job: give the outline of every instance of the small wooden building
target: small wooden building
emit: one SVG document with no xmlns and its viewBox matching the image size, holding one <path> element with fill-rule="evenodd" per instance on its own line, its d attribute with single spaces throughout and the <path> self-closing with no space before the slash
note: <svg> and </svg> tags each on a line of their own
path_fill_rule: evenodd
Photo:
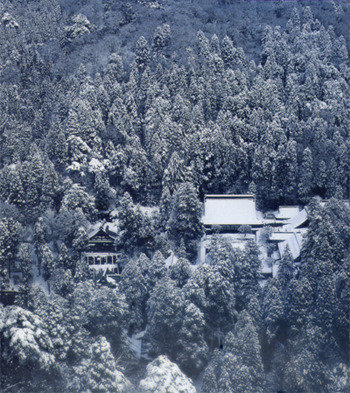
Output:
<svg viewBox="0 0 350 393">
<path fill-rule="evenodd" d="M 24 293 L 25 292 L 14 289 L 0 289 L 0 303 L 1 303 L 5 306 L 7 306 L 14 305 L 17 297 L 24 294 Z"/>
<path fill-rule="evenodd" d="M 118 281 L 122 272 L 122 266 L 120 262 L 115 243 L 116 234 L 107 224 L 101 225 L 88 234 L 89 238 L 87 248 L 82 252 L 81 256 L 89 266 L 93 279 L 97 279 L 102 276 L 107 276 L 117 281 Z"/>
</svg>

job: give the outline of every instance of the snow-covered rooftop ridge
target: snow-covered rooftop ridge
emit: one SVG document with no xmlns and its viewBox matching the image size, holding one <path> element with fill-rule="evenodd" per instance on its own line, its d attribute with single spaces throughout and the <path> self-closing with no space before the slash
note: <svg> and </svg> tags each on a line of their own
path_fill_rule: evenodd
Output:
<svg viewBox="0 0 350 393">
<path fill-rule="evenodd" d="M 208 199 L 253 199 L 254 201 L 255 197 L 253 194 L 252 194 L 206 194 L 204 198 L 205 200 Z"/>
<path fill-rule="evenodd" d="M 113 234 L 116 235 L 118 231 L 118 227 L 115 223 L 111 222 L 107 222 L 103 223 L 99 222 L 91 226 L 90 227 L 88 231 L 88 238 L 90 239 L 93 237 L 102 229 L 108 234 L 113 235 Z"/>
<path fill-rule="evenodd" d="M 279 231 L 277 232 L 272 232 L 271 236 L 270 237 L 270 241 L 283 241 L 289 238 L 295 232 L 283 232 Z"/>
<path fill-rule="evenodd" d="M 202 218 L 203 225 L 258 225 L 263 223 L 257 218 L 255 200 L 253 195 L 206 195 L 204 201 L 204 214 Z"/>
<path fill-rule="evenodd" d="M 88 237 L 91 238 L 97 234 L 99 230 L 103 227 L 103 224 L 100 222 L 99 222 L 95 224 L 90 226 L 88 232 Z"/>
</svg>

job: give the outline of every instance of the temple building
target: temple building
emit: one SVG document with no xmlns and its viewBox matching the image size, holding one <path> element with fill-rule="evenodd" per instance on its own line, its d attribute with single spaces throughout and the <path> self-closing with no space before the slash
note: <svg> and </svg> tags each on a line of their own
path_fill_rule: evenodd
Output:
<svg viewBox="0 0 350 393">
<path fill-rule="evenodd" d="M 255 203 L 254 195 L 206 195 L 204 201 L 204 213 L 202 218 L 202 222 L 207 232 L 210 232 L 214 230 L 222 232 L 237 232 L 240 226 L 245 225 L 249 225 L 253 231 L 263 226 L 262 220 L 258 218 Z"/>
<path fill-rule="evenodd" d="M 280 206 L 277 211 L 263 212 L 257 210 L 254 195 L 205 195 L 202 222 L 205 228 L 205 234 L 202 240 L 199 255 L 199 262 L 202 263 L 206 260 L 207 252 L 213 233 L 218 233 L 235 248 L 243 249 L 248 241 L 254 241 L 259 245 L 261 264 L 261 274 L 266 277 L 277 275 L 279 263 L 286 249 L 290 250 L 294 261 L 298 262 L 304 236 L 307 232 L 308 220 L 307 210 L 299 206 Z"/>
<path fill-rule="evenodd" d="M 103 279 L 106 280 L 118 281 L 122 272 L 122 266 L 119 260 L 119 256 L 116 249 L 115 243 L 116 233 L 113 229 L 113 227 L 107 224 L 97 224 L 88 234 L 88 245 L 82 253 L 81 256 L 88 264 L 92 277 L 95 281 Z"/>
</svg>

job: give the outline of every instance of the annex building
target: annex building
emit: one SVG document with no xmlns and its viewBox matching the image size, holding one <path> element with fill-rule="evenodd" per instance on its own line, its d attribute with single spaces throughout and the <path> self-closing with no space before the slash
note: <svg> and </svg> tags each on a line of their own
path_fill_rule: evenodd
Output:
<svg viewBox="0 0 350 393">
<path fill-rule="evenodd" d="M 278 210 L 264 213 L 257 210 L 254 195 L 205 195 L 203 209 L 202 222 L 205 228 L 205 234 L 202 239 L 199 256 L 199 262 L 202 263 L 206 261 L 206 251 L 214 233 L 218 233 L 234 247 L 243 249 L 247 241 L 252 240 L 258 244 L 260 252 L 261 262 L 261 273 L 266 277 L 275 276 L 278 270 L 279 263 L 287 246 L 296 262 L 299 258 L 303 241 L 303 237 L 307 231 L 308 221 L 308 217 L 306 209 L 299 206 L 280 206 Z"/>
</svg>

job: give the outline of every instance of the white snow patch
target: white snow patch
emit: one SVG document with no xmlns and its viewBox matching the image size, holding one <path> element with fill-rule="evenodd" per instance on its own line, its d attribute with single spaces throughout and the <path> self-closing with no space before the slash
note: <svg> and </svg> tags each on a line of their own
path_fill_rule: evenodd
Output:
<svg viewBox="0 0 350 393">
<path fill-rule="evenodd" d="M 140 209 L 143 214 L 144 215 L 150 217 L 155 213 L 158 213 L 159 211 L 159 207 L 140 206 Z"/>
<path fill-rule="evenodd" d="M 98 173 L 103 172 L 105 171 L 105 167 L 103 163 L 99 160 L 95 158 L 92 158 L 89 163 L 88 166 L 88 171 L 91 173 Z"/>
<path fill-rule="evenodd" d="M 74 161 L 67 167 L 67 171 L 74 172 L 80 172 L 81 168 L 81 164 L 76 161 Z"/>
<path fill-rule="evenodd" d="M 216 196 L 207 195 L 204 202 L 204 214 L 202 218 L 203 225 L 257 225 L 262 223 L 257 217 L 256 207 L 254 197 L 251 195 L 242 196 L 234 195 L 214 195 Z"/>
<path fill-rule="evenodd" d="M 196 390 L 191 380 L 182 373 L 177 365 L 171 362 L 167 357 L 162 355 L 160 356 L 147 366 L 147 373 L 146 378 L 140 381 L 139 388 L 139 392 L 146 393 L 196 393 Z"/>
</svg>

